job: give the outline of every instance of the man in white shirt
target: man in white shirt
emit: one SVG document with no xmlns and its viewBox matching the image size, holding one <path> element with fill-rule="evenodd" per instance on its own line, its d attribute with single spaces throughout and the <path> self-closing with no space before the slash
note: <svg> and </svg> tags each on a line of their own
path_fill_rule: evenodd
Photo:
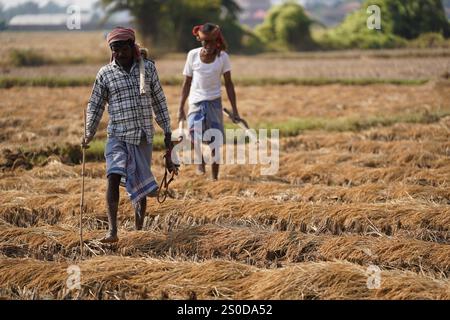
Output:
<svg viewBox="0 0 450 320">
<path fill-rule="evenodd" d="M 189 96 L 189 108 L 187 117 L 189 130 L 192 138 L 194 133 L 194 127 L 200 123 L 202 128 L 201 135 L 210 129 L 218 129 L 225 138 L 223 123 L 223 119 L 221 97 L 221 77 L 223 74 L 227 94 L 230 101 L 233 113 L 232 118 L 234 123 L 240 119 L 237 108 L 235 91 L 231 76 L 231 69 L 229 57 L 226 51 L 226 44 L 219 26 L 207 22 L 206 24 L 194 27 L 193 34 L 202 45 L 202 47 L 191 50 L 188 54 L 183 73 L 185 77 L 183 84 L 178 119 L 179 121 L 186 120 L 186 115 L 184 109 L 184 105 Z M 217 180 L 219 171 L 219 163 L 212 162 L 212 180 Z M 205 163 L 202 158 L 202 164 L 198 165 L 197 171 L 200 175 L 205 173 Z M 215 156 L 214 149 L 211 156 Z"/>
</svg>

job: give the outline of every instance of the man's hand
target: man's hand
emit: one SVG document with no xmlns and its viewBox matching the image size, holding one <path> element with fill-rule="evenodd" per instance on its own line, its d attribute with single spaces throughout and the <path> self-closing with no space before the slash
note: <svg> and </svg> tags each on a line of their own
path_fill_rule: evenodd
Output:
<svg viewBox="0 0 450 320">
<path fill-rule="evenodd" d="M 89 143 L 92 141 L 93 137 L 82 137 L 81 142 L 81 147 L 84 149 L 88 149 L 89 147 Z"/>
<path fill-rule="evenodd" d="M 169 133 L 165 133 L 164 141 L 166 150 L 168 149 L 172 149 L 173 147 L 172 137 L 172 133 L 171 132 Z"/>
<path fill-rule="evenodd" d="M 233 110 L 233 112 L 231 116 L 231 119 L 233 123 L 237 123 L 241 121 L 241 119 L 237 111 Z"/>
<path fill-rule="evenodd" d="M 165 158 L 165 164 L 167 169 L 171 174 L 174 170 L 177 175 L 178 171 L 179 164 L 174 164 L 172 161 L 172 155 L 171 157 L 172 150 L 174 145 L 172 141 L 172 134 L 170 133 L 166 133 L 165 136 L 164 141 L 166 149 Z"/>
</svg>

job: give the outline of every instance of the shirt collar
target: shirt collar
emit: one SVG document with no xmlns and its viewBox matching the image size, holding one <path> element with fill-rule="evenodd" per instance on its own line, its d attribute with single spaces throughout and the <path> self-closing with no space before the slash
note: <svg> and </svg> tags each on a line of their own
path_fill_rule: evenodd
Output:
<svg viewBox="0 0 450 320">
<path fill-rule="evenodd" d="M 125 72 L 125 70 L 117 63 L 116 62 L 114 58 L 113 61 L 111 63 L 113 66 L 114 67 L 119 69 Z M 130 74 L 133 70 L 137 65 L 136 59 L 134 59 L 133 63 L 130 69 Z"/>
</svg>

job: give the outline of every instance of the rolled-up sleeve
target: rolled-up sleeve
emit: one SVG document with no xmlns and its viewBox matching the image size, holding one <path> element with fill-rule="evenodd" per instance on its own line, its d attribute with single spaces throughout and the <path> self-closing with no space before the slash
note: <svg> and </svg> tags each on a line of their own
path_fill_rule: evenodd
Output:
<svg viewBox="0 0 450 320">
<path fill-rule="evenodd" d="M 95 80 L 90 98 L 87 106 L 86 117 L 86 137 L 93 137 L 96 132 L 105 109 L 105 106 L 108 101 L 108 90 L 105 84 L 101 70 L 97 75 Z"/>
<path fill-rule="evenodd" d="M 151 94 L 153 111 L 155 115 L 155 119 L 159 126 L 163 129 L 164 133 L 171 133 L 171 129 L 170 118 L 167 105 L 166 98 L 161 85 L 155 66 L 152 63 L 151 72 Z"/>
</svg>

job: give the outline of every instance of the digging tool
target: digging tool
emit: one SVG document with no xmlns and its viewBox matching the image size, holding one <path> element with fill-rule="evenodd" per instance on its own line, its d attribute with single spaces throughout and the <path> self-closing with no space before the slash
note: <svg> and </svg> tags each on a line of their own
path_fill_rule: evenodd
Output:
<svg viewBox="0 0 450 320">
<path fill-rule="evenodd" d="M 84 245 L 83 240 L 82 219 L 83 212 L 84 208 L 84 194 L 85 178 L 84 180 L 85 174 L 85 154 L 86 146 L 82 145 L 82 169 L 81 173 L 82 177 L 81 194 L 80 207 L 79 228 L 80 244 L 80 253 L 81 257 L 79 258 L 83 259 L 83 249 Z M 84 118 L 83 116 L 84 121 L 84 125 L 83 142 L 86 141 L 86 110 L 84 110 Z"/>
<path fill-rule="evenodd" d="M 235 123 L 242 129 L 250 136 L 255 139 L 256 142 L 259 143 L 259 141 L 256 135 L 251 131 L 250 132 L 250 128 L 246 120 L 245 120 L 241 118 L 236 122 L 233 120 L 232 114 L 228 109 L 224 108 L 223 107 L 223 111 L 229 118 L 231 120 Z"/>
<path fill-rule="evenodd" d="M 176 143 L 177 144 L 181 142 L 182 142 L 182 141 L 184 137 L 183 130 L 184 124 L 184 120 L 180 120 L 179 122 L 179 126 L 178 128 L 179 134 L 178 141 L 174 143 Z"/>
<path fill-rule="evenodd" d="M 235 120 L 234 120 L 231 112 L 225 108 L 224 107 L 223 111 L 233 122 L 234 123 L 238 124 L 239 127 L 244 130 L 247 135 L 252 137 L 258 147 L 263 147 L 265 148 L 266 143 L 266 139 L 270 143 L 270 147 L 274 145 L 272 140 L 271 138 L 265 138 L 261 141 L 255 133 L 254 135 L 254 132 L 250 130 L 250 128 L 248 124 L 244 119 L 240 118 L 235 122 Z M 269 163 L 271 163 L 270 160 Z"/>
</svg>

